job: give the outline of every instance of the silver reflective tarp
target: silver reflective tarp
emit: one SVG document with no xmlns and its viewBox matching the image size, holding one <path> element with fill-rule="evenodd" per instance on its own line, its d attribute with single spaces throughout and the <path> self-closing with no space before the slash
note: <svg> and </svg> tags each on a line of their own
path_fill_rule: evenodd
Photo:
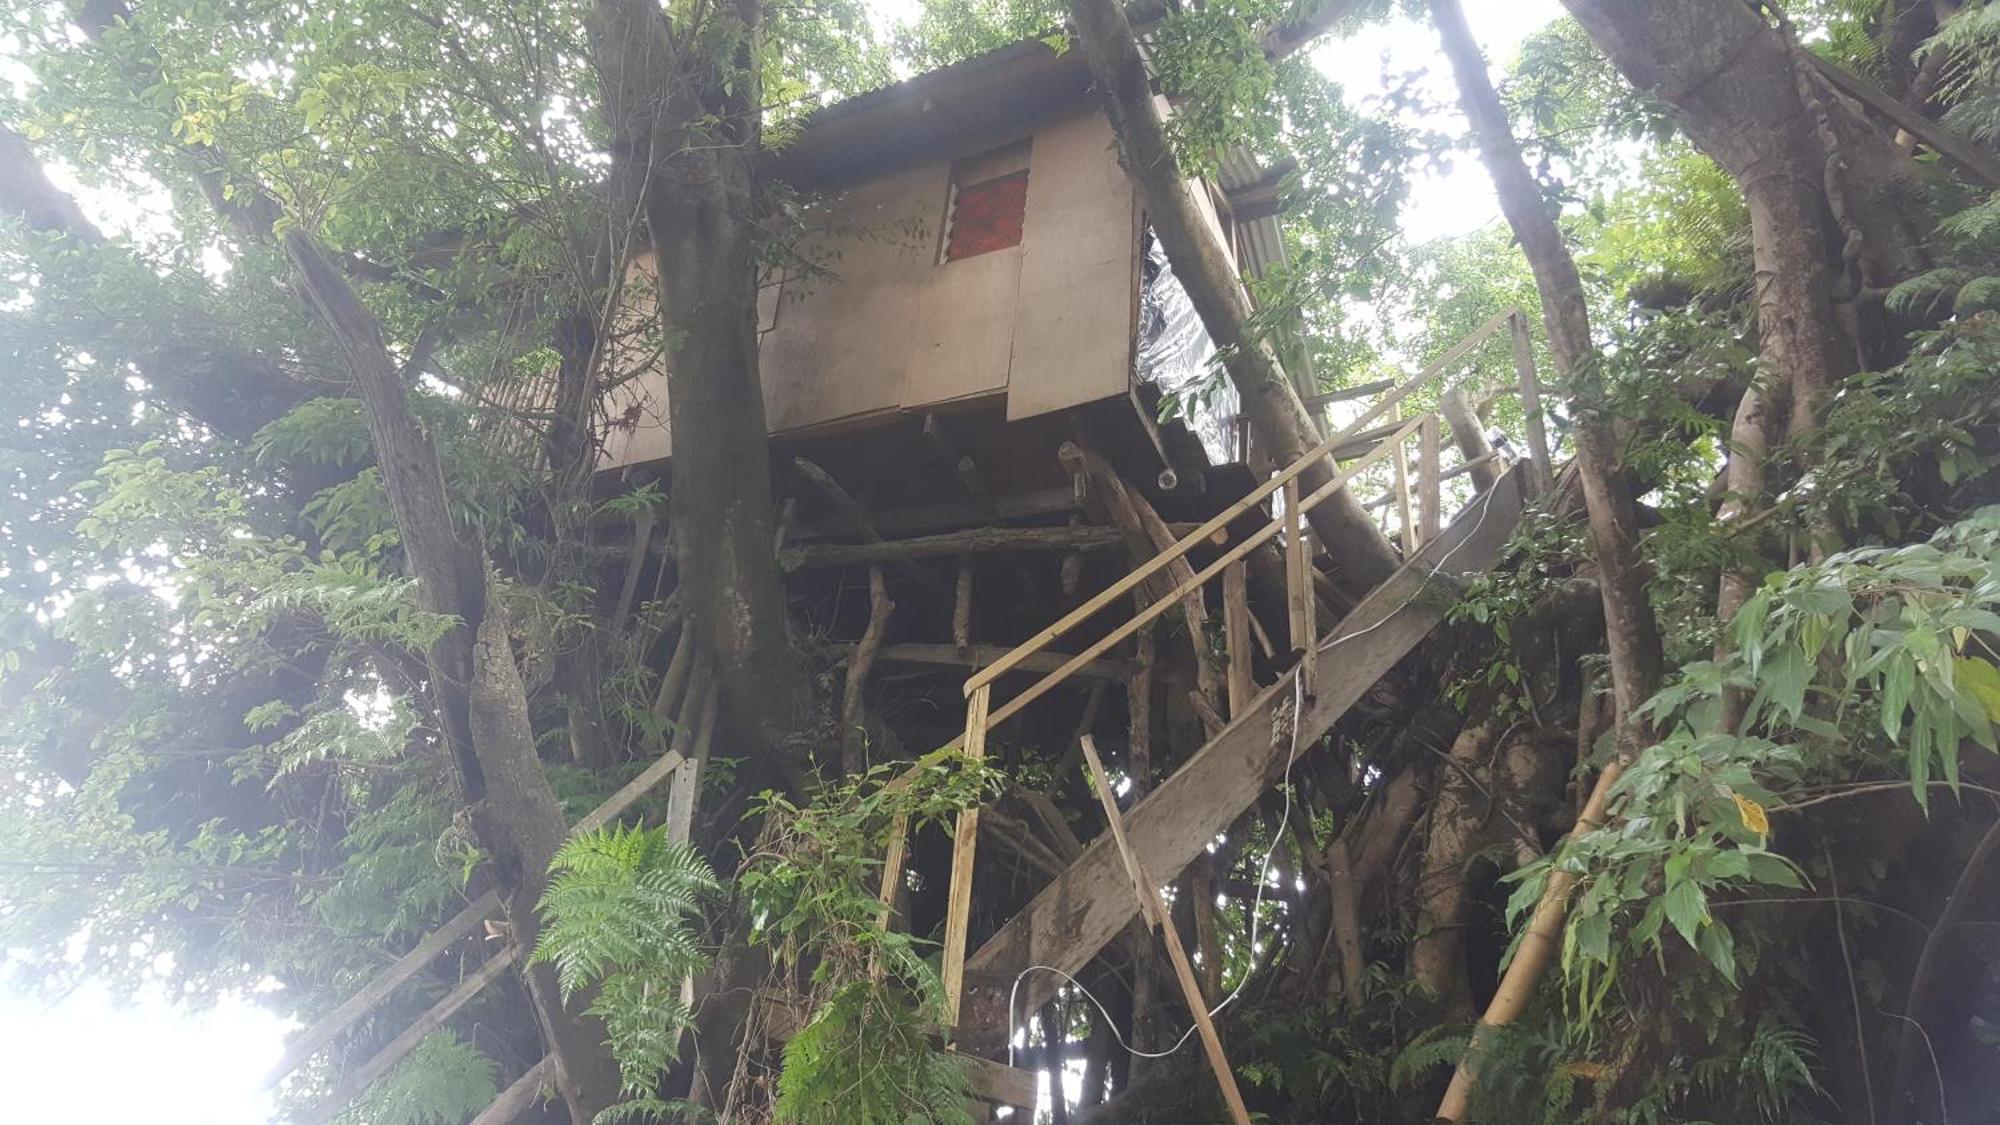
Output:
<svg viewBox="0 0 2000 1125">
<path fill-rule="evenodd" d="M 1167 400 L 1179 404 L 1169 413 L 1194 431 L 1214 465 L 1238 461 L 1235 420 L 1240 408 L 1237 392 L 1213 361 L 1216 350 L 1158 240 L 1148 230 L 1146 255 L 1142 269 L 1136 363 L 1138 378 L 1157 387 Z"/>
</svg>

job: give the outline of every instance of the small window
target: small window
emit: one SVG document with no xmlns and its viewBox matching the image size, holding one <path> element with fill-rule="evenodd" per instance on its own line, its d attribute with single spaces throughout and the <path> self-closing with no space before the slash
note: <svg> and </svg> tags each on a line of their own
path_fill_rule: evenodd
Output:
<svg viewBox="0 0 2000 1125">
<path fill-rule="evenodd" d="M 1029 174 L 1027 163 L 1029 144 L 1024 141 L 956 162 L 953 169 L 952 187 L 941 258 L 945 263 L 1019 245 L 1022 241 Z"/>
</svg>

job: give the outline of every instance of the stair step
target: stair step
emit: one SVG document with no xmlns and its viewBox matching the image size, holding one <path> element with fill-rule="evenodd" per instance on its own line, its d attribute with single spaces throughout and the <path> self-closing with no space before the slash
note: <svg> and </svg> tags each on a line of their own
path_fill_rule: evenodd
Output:
<svg viewBox="0 0 2000 1125">
<path fill-rule="evenodd" d="M 1298 743 L 1303 747 L 1326 731 L 1441 621 L 1455 597 L 1426 594 L 1433 569 L 1454 577 L 1483 571 L 1494 563 L 1518 521 L 1529 485 L 1528 472 L 1519 464 L 1354 609 L 1322 644 L 1316 695 L 1308 701 Z M 1138 906 L 1109 833 L 1097 836 L 1073 864 L 975 952 L 966 964 L 966 988 L 959 1028 L 961 1048 L 979 1054 L 1005 1049 L 1010 999 L 1017 977 L 1030 966 L 1047 966 L 1074 975 L 1137 916 Z M 1274 729 L 1281 711 L 1289 710 L 1294 691 L 1290 674 L 1255 698 L 1245 714 L 1228 725 L 1127 814 L 1125 828 L 1133 848 L 1148 864 L 1147 876 L 1162 883 L 1173 879 L 1284 773 L 1290 742 Z M 1027 974 L 1013 1000 L 1015 1012 L 1032 1012 L 1053 996 L 1062 979 L 1047 971 Z"/>
</svg>

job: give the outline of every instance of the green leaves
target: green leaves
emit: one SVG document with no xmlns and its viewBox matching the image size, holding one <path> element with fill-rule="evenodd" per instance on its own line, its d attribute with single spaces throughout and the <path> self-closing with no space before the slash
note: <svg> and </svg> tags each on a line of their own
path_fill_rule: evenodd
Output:
<svg viewBox="0 0 2000 1125">
<path fill-rule="evenodd" d="M 593 986 L 599 990 L 588 1011 L 605 1021 L 612 1051 L 619 1063 L 623 1096 L 631 1100 L 654 1097 L 661 1075 L 678 1057 L 682 1035 L 692 1018 L 681 1001 L 682 982 L 707 964 L 693 929 L 702 898 L 720 889 L 706 863 L 687 845 L 668 840 L 665 829 L 612 826 L 573 837 L 551 859 L 551 878 L 537 909 L 544 923 L 531 960 L 554 963 L 565 1001 Z"/>
</svg>

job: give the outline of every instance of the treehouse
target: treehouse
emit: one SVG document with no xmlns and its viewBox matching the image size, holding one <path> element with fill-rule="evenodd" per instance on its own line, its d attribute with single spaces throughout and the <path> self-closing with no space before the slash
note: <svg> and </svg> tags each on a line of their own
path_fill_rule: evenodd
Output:
<svg viewBox="0 0 2000 1125">
<path fill-rule="evenodd" d="M 1208 1002 L 1156 887 L 1183 874 L 1288 779 L 1322 738 L 1371 739 L 1403 722 L 1395 671 L 1444 617 L 1459 587 L 1498 559 L 1530 497 L 1555 485 L 1525 316 L 1505 309 L 1414 375 L 1306 397 L 1312 405 L 1346 404 L 1347 424 L 1297 457 L 1253 471 L 1234 396 L 1208 374 L 1213 348 L 1147 224 L 1078 55 L 1029 41 L 820 111 L 771 166 L 814 203 L 802 268 L 765 278 L 759 312 L 762 391 L 773 441 L 785 590 L 798 642 L 840 680 L 836 736 L 814 742 L 813 763 L 841 776 L 890 765 L 900 787 L 922 772 L 920 751 L 950 745 L 1062 788 L 1090 768 L 1106 829 L 1087 841 L 1055 802 L 1019 787 L 942 825 L 885 822 L 878 923 L 940 941 L 943 1020 L 980 1102 L 1034 1110 L 1043 1081 L 1008 1049 L 1023 1018 L 1056 998 L 1058 985 L 1140 963 L 1151 943 L 1123 940 L 1136 920 L 1161 934 L 1183 1002 L 1205 1024 Z M 658 728 L 645 769 L 580 823 L 612 823 L 650 791 L 663 790 L 669 838 L 693 839 L 720 706 L 716 659 L 683 605 L 643 645 Z M 672 435 L 660 346 L 633 347 L 654 318 L 642 261 L 623 305 L 635 330 L 618 332 L 599 481 L 606 494 L 672 479 Z M 1280 260 L 1273 175 L 1232 154 L 1215 182 L 1183 185 L 1213 241 L 1242 273 Z M 297 1039 L 274 1075 L 299 1066 L 442 950 L 467 939 L 500 904 L 489 892 Z M 1307 520 L 1336 496 L 1378 517 L 1394 570 L 1367 589 L 1343 588 Z M 679 575 L 651 505 L 606 516 L 628 540 L 617 618 L 639 601 L 670 606 Z M 498 976 L 520 950 L 498 953 L 300 1120 L 323 1122 Z M 775 982 L 752 1000 L 773 1043 L 797 1030 L 804 997 Z M 514 1120 L 556 1068 L 553 1053 L 518 1077 L 477 1122 Z M 1520 443 L 1491 444 L 1481 408 L 1519 395 Z M 1189 896 L 1200 963 L 1220 966 L 1210 893 Z M 1248 1123 L 1219 1039 L 1209 1026 L 1203 1044 L 1235 1120 Z M 1495 386 L 1467 361 L 1511 341 L 1514 378 Z M 1130 783 L 1129 809 L 1113 798 L 1099 742 Z M 1339 950 L 1343 980 L 1362 981 L 1359 944 Z M 1187 407 L 1158 423 L 1166 394 Z"/>
<path fill-rule="evenodd" d="M 1213 349 L 1148 230 L 1134 187 L 1123 172 L 1080 51 L 1058 54 L 1040 41 L 1028 41 L 823 109 L 774 157 L 771 170 L 810 202 L 802 266 L 766 276 L 759 300 L 761 378 L 768 424 L 782 454 L 805 453 L 875 503 L 899 507 L 943 503 L 970 487 L 1034 507 L 1027 494 L 1062 483 L 1053 454 L 1072 412 L 1089 412 L 1128 468 L 1145 478 L 1205 488 L 1208 469 L 1244 460 L 1233 395 L 1212 393 L 1181 427 L 1157 427 L 1157 399 L 1202 381 Z M 1190 182 L 1186 187 L 1224 247 L 1254 271 L 1281 255 L 1269 179 L 1247 159 L 1235 159 L 1216 183 Z M 665 369 L 655 361 L 607 394 L 602 470 L 658 466 L 673 454 Z M 909 472 L 943 455 L 942 474 Z"/>
</svg>

